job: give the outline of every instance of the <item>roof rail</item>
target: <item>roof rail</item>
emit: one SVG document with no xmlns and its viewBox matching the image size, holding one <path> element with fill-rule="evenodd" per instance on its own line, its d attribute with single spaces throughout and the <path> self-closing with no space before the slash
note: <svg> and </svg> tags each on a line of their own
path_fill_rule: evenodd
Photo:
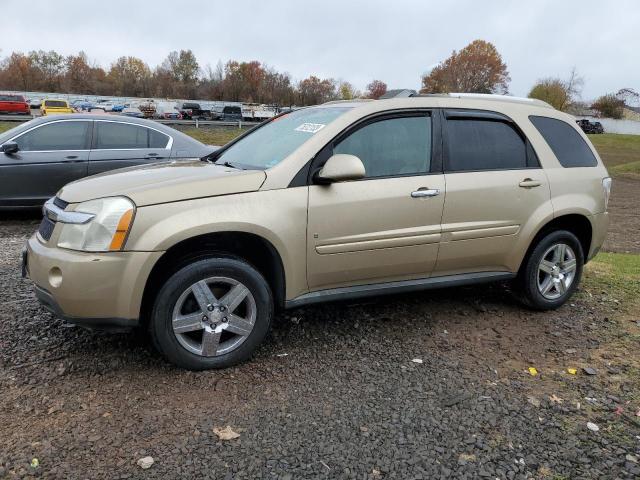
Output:
<svg viewBox="0 0 640 480">
<path fill-rule="evenodd" d="M 506 95 L 494 94 L 466 93 L 438 93 L 436 94 L 417 94 L 412 96 L 417 97 L 437 97 L 460 98 L 464 98 L 484 100 L 495 101 L 529 104 L 531 104 L 549 108 L 553 108 L 551 105 L 541 100 L 530 98 L 510 96 Z"/>
<path fill-rule="evenodd" d="M 355 99 L 343 100 L 336 100 L 325 102 L 322 104 L 324 105 L 341 104 L 345 103 L 362 102 L 368 102 L 372 101 L 372 99 L 360 98 L 353 98 Z"/>
</svg>

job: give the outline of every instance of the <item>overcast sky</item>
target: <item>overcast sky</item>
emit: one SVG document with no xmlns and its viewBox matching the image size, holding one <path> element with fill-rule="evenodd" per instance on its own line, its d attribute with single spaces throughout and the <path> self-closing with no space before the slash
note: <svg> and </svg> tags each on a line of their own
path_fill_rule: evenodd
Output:
<svg viewBox="0 0 640 480">
<path fill-rule="evenodd" d="M 362 90 L 374 78 L 383 80 L 392 88 L 419 88 L 421 75 L 447 56 L 475 39 L 483 39 L 494 43 L 507 65 L 511 76 L 510 93 L 525 96 L 536 79 L 548 76 L 566 77 L 574 65 L 585 80 L 583 99 L 587 100 L 624 87 L 640 88 L 640 0 L 564 0 L 446 0 L 433 1 L 379 0 L 267 0 L 216 1 L 196 0 L 40 0 L 3 0 L 2 57 L 13 51 L 55 50 L 66 55 L 84 50 L 90 58 L 105 67 L 118 56 L 127 55 L 140 57 L 152 67 L 160 63 L 171 50 L 193 49 L 201 66 L 231 59 L 261 61 L 300 80 L 310 74 L 347 80 Z"/>
</svg>

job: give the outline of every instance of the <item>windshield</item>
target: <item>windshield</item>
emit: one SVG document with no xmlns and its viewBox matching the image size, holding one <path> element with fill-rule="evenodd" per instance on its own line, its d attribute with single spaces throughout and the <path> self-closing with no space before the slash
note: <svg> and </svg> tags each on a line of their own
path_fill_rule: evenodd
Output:
<svg viewBox="0 0 640 480">
<path fill-rule="evenodd" d="M 227 163 L 249 168 L 267 169 L 276 165 L 319 131 L 352 107 L 314 107 L 294 111 L 285 115 L 278 117 L 244 137 L 221 153 L 214 163 Z"/>
</svg>

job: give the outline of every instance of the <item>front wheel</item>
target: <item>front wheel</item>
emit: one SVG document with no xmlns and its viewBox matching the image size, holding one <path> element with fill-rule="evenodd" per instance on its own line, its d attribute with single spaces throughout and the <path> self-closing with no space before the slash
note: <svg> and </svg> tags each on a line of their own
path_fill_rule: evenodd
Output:
<svg viewBox="0 0 640 480">
<path fill-rule="evenodd" d="M 273 300 L 270 288 L 262 275 L 250 265 L 243 261 L 231 258 L 211 258 L 197 261 L 182 268 L 172 275 L 158 293 L 153 309 L 150 324 L 150 331 L 155 346 L 166 359 L 181 367 L 192 370 L 200 370 L 228 367 L 248 359 L 267 334 L 273 315 Z"/>
<path fill-rule="evenodd" d="M 538 310 L 546 310 L 558 308 L 568 300 L 576 289 L 580 281 L 584 263 L 584 255 L 581 243 L 574 234 L 568 231 L 560 230 L 549 233 L 540 239 L 525 261 L 520 271 L 516 282 L 521 299 L 526 306 Z"/>
</svg>

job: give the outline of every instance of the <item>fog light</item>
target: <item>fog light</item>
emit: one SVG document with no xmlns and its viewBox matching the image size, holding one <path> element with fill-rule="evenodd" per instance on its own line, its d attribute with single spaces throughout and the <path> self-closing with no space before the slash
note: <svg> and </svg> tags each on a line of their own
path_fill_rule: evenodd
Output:
<svg viewBox="0 0 640 480">
<path fill-rule="evenodd" d="M 62 273 L 59 267 L 54 267 L 50 269 L 48 280 L 49 278 L 49 283 L 52 287 L 57 288 L 61 285 L 62 281 Z"/>
</svg>

